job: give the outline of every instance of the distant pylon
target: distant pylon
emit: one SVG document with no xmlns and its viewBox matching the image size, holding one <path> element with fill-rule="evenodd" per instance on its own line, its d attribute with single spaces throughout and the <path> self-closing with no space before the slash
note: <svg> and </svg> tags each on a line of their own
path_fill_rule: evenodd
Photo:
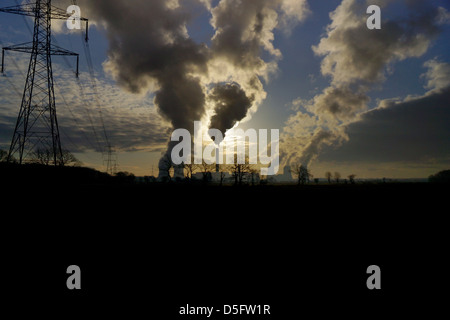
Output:
<svg viewBox="0 0 450 320">
<path fill-rule="evenodd" d="M 107 145 L 106 160 L 103 161 L 106 162 L 106 173 L 110 174 L 111 175 L 115 175 L 117 172 L 117 157 L 111 145 L 109 144 Z"/>
<path fill-rule="evenodd" d="M 43 151 L 51 155 L 50 161 L 55 165 L 64 165 L 56 110 L 51 55 L 65 56 L 77 56 L 77 69 L 76 73 L 78 77 L 78 67 L 79 55 L 51 44 L 51 19 L 68 20 L 71 16 L 66 11 L 52 6 L 50 0 L 36 0 L 36 1 L 12 7 L 0 8 L 0 12 L 10 13 L 34 17 L 34 27 L 33 42 L 2 48 L 2 74 L 4 70 L 4 51 L 16 51 L 31 54 L 25 86 L 21 105 L 8 155 L 8 162 L 16 160 L 20 163 L 31 161 L 34 153 Z M 84 17 L 79 20 L 88 21 Z"/>
</svg>

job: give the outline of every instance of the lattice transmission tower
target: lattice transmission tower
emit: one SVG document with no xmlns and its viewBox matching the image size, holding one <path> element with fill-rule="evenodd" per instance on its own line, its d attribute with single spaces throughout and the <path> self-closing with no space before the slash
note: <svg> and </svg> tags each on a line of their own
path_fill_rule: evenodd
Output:
<svg viewBox="0 0 450 320">
<path fill-rule="evenodd" d="M 0 8 L 0 12 L 10 13 L 20 15 L 34 17 L 34 30 L 32 42 L 2 48 L 2 74 L 4 70 L 4 57 L 5 51 L 15 51 L 31 54 L 22 100 L 8 156 L 8 162 L 15 160 L 21 163 L 30 161 L 36 152 L 45 152 L 50 154 L 50 161 L 55 165 L 63 165 L 63 155 L 56 112 L 52 65 L 51 57 L 55 55 L 62 56 L 75 56 L 77 60 L 77 67 L 76 74 L 78 78 L 79 54 L 69 51 L 52 44 L 51 27 L 52 19 L 67 20 L 73 16 L 65 10 L 52 6 L 50 0 L 37 0 L 20 5 Z M 79 17 L 80 20 L 87 23 L 87 19 Z M 87 40 L 87 25 L 86 27 L 86 42 Z"/>
<path fill-rule="evenodd" d="M 104 163 L 106 163 L 106 173 L 108 173 L 110 175 L 115 175 L 117 172 L 117 165 L 118 167 L 117 160 L 117 155 L 116 155 L 113 147 L 109 144 L 108 143 L 106 152 L 104 155 Z"/>
</svg>

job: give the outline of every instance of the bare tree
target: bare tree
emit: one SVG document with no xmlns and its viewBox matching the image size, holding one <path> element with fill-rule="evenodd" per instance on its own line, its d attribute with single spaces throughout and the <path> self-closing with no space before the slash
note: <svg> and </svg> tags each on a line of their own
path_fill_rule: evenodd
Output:
<svg viewBox="0 0 450 320">
<path fill-rule="evenodd" d="M 310 179 L 312 176 L 312 174 L 311 174 L 306 166 L 300 165 L 291 170 L 291 172 L 295 175 L 293 176 L 297 176 L 298 185 L 303 185 L 307 183 L 309 183 Z"/>
<path fill-rule="evenodd" d="M 185 168 L 187 172 L 187 178 L 192 179 L 193 175 L 200 167 L 200 165 L 196 164 L 195 163 L 193 155 L 191 158 L 191 163 L 189 164 L 185 164 Z"/>
<path fill-rule="evenodd" d="M 53 163 L 54 159 L 54 152 L 50 149 L 38 149 L 32 153 L 31 161 L 38 164 L 45 165 L 49 165 Z M 67 150 L 62 150 L 62 156 L 59 160 L 58 164 L 66 166 L 72 165 L 73 166 L 81 166 L 82 162 L 77 159 L 71 152 Z"/>
<path fill-rule="evenodd" d="M 206 163 L 203 159 L 201 166 L 200 164 L 200 169 L 203 177 L 203 181 L 206 182 L 210 182 L 210 181 L 212 177 L 211 173 L 214 171 L 215 167 L 215 165 L 214 164 L 210 164 Z"/>
<path fill-rule="evenodd" d="M 238 163 L 237 159 L 237 155 L 235 155 L 234 159 L 234 163 L 235 164 L 231 165 L 231 169 L 233 176 L 235 180 L 235 185 L 242 185 L 245 178 L 248 174 L 250 174 L 253 169 L 253 166 L 249 164 L 249 159 L 247 156 L 244 162 L 245 163 Z"/>
<path fill-rule="evenodd" d="M 225 179 L 226 175 L 229 170 L 229 167 L 226 165 L 220 165 L 219 168 L 219 172 L 220 186 L 222 186 Z"/>
<path fill-rule="evenodd" d="M 335 172 L 334 174 L 334 178 L 336 183 L 339 184 L 341 178 L 341 174 L 339 172 Z"/>
<path fill-rule="evenodd" d="M 257 170 L 253 168 L 251 168 L 249 173 L 251 177 L 251 185 L 254 186 L 257 182 L 258 179 L 260 181 L 258 173 L 258 170 Z"/>
<path fill-rule="evenodd" d="M 53 152 L 48 149 L 36 149 L 32 154 L 31 160 L 34 164 L 35 163 L 43 165 L 49 165 L 53 158 Z"/>
<path fill-rule="evenodd" d="M 355 179 L 356 175 L 354 174 L 352 174 L 348 176 L 348 178 L 351 184 L 355 184 Z"/>
<path fill-rule="evenodd" d="M 329 183 L 331 184 L 332 177 L 332 173 L 331 172 L 327 172 L 326 171 L 325 176 L 328 182 Z"/>
<path fill-rule="evenodd" d="M 191 163 L 192 164 L 185 164 L 185 168 L 187 172 L 187 177 L 188 179 L 192 179 L 193 175 L 198 170 L 199 166 L 195 164 Z"/>
<path fill-rule="evenodd" d="M 71 152 L 67 150 L 63 150 L 62 153 L 62 159 L 63 165 L 68 166 L 81 166 L 83 163 L 76 158 Z"/>
<path fill-rule="evenodd" d="M 4 151 L 5 150 L 0 149 L 0 162 L 6 162 L 8 158 L 8 152 Z"/>
</svg>

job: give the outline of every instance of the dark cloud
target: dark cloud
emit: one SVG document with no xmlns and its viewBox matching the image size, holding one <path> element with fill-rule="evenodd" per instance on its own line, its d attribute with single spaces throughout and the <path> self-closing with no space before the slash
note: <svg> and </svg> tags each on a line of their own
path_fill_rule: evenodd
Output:
<svg viewBox="0 0 450 320">
<path fill-rule="evenodd" d="M 371 162 L 420 161 L 426 159 L 448 160 L 450 156 L 450 86 L 444 90 L 422 97 L 400 103 L 390 102 L 385 107 L 366 112 L 358 122 L 348 125 L 346 131 L 350 140 L 337 149 L 325 147 L 319 159 L 325 161 Z"/>
<path fill-rule="evenodd" d="M 187 75 L 191 73 L 204 74 L 207 70 L 208 52 L 206 46 L 196 43 L 186 35 L 186 25 L 190 17 L 185 7 L 169 8 L 167 2 L 163 0 L 146 1 L 142 0 L 133 1 L 105 0 L 83 2 L 89 9 L 88 11 L 98 23 L 105 23 L 109 42 L 107 69 L 112 72 L 119 84 L 131 91 L 136 93 L 148 90 L 152 82 L 161 89 L 156 91 L 155 100 L 161 114 L 176 128 L 189 128 L 195 120 L 199 120 L 205 111 L 205 99 L 200 80 L 196 77 Z"/>
<path fill-rule="evenodd" d="M 240 68 L 248 69 L 255 71 L 265 67 L 265 61 L 260 57 L 262 44 L 266 44 L 274 54 L 275 50 L 270 45 L 270 40 L 266 37 L 271 37 L 271 32 L 273 28 L 267 25 L 273 23 L 270 19 L 277 18 L 270 15 L 271 11 L 267 8 L 276 6 L 269 3 L 271 2 L 266 0 L 260 1 L 245 1 L 227 0 L 221 2 L 217 7 L 212 10 L 213 18 L 212 23 L 217 31 L 212 42 L 212 48 L 216 57 L 224 58 Z"/>
<path fill-rule="evenodd" d="M 220 84 L 215 87 L 210 94 L 209 98 L 213 103 L 215 107 L 214 109 L 215 113 L 211 119 L 211 128 L 219 129 L 220 131 L 224 133 L 235 125 L 239 121 L 246 117 L 248 111 L 251 107 L 254 99 L 254 97 L 247 97 L 246 92 L 240 88 L 240 86 L 236 84 Z"/>
</svg>

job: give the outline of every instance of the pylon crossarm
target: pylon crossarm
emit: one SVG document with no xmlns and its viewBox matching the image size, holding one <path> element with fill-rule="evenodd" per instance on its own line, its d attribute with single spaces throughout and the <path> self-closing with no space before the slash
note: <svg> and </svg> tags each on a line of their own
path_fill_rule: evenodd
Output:
<svg viewBox="0 0 450 320">
<path fill-rule="evenodd" d="M 3 50 L 8 51 L 13 51 L 27 53 L 32 53 L 33 47 L 33 42 L 28 42 L 26 43 L 20 44 L 7 47 L 4 47 Z M 74 56 L 78 56 L 78 53 L 73 52 L 62 48 L 53 44 L 52 43 L 49 52 L 52 55 L 63 55 Z"/>
<path fill-rule="evenodd" d="M 52 62 L 50 56 L 54 55 L 65 56 L 77 56 L 77 76 L 79 55 L 74 52 L 66 50 L 55 45 L 51 44 L 51 19 L 68 19 L 73 18 L 73 13 L 51 6 L 51 0 L 36 0 L 19 6 L 0 8 L 0 12 L 10 13 L 34 17 L 34 25 L 33 42 L 3 48 L 2 53 L 9 51 L 16 51 L 31 54 L 21 105 L 10 147 L 8 161 L 15 159 L 20 163 L 32 160 L 30 156 L 36 150 L 42 149 L 49 150 L 53 153 L 53 159 L 47 162 L 56 165 L 63 165 L 63 158 L 57 118 L 53 82 Z M 76 17 L 76 18 L 87 22 L 86 18 Z M 2 58 L 2 70 L 4 63 L 4 58 Z"/>
<path fill-rule="evenodd" d="M 62 20 L 68 20 L 68 19 L 73 17 L 73 13 L 70 13 L 64 10 L 59 8 L 52 5 L 51 8 L 51 19 Z M 89 20 L 86 18 L 80 16 L 76 18 L 82 21 L 86 22 L 86 30 L 85 41 L 88 42 L 89 38 L 88 34 L 89 24 Z"/>
<path fill-rule="evenodd" d="M 28 42 L 26 43 L 15 45 L 8 47 L 3 47 L 3 50 L 6 51 L 13 51 L 27 53 L 31 53 L 32 51 L 33 42 Z"/>
<path fill-rule="evenodd" d="M 29 42 L 25 43 L 2 48 L 2 64 L 1 73 L 4 73 L 4 51 L 12 51 L 26 53 L 33 53 L 33 44 L 32 42 Z M 49 51 L 50 55 L 61 56 L 73 56 L 77 57 L 77 61 L 76 74 L 78 78 L 79 70 L 79 54 L 62 48 L 53 44 L 52 43 Z"/>
<path fill-rule="evenodd" d="M 56 55 L 63 56 L 61 55 L 72 56 L 78 56 L 79 54 L 62 48 L 52 44 L 50 50 L 50 54 L 52 55 Z"/>
<path fill-rule="evenodd" d="M 13 6 L 8 7 L 0 8 L 0 12 L 8 13 L 32 17 L 36 17 L 36 2 L 19 5 Z M 50 10 L 51 11 L 50 18 L 57 20 L 67 20 L 72 17 L 73 17 L 73 13 L 69 13 L 62 9 L 51 5 Z M 88 27 L 89 29 L 88 19 L 83 17 L 76 17 L 81 21 L 86 22 L 86 32 L 85 41 L 87 42 L 89 37 L 88 36 Z"/>
<path fill-rule="evenodd" d="M 51 55 L 62 56 L 74 56 L 77 58 L 76 67 L 76 76 L 78 79 L 79 73 L 79 54 L 62 48 L 52 44 L 51 46 L 50 53 Z"/>
<path fill-rule="evenodd" d="M 72 17 L 73 14 L 52 5 L 51 8 L 51 19 L 62 20 L 66 20 Z M 79 17 L 80 20 L 83 21 L 88 21 L 88 19 L 83 17 Z"/>
<path fill-rule="evenodd" d="M 34 2 L 32 3 L 25 4 L 13 6 L 8 7 L 0 8 L 0 12 L 3 12 L 8 13 L 34 17 L 36 13 L 35 7 L 36 5 Z"/>
<path fill-rule="evenodd" d="M 36 13 L 36 2 L 30 3 L 8 7 L 0 8 L 0 12 L 2 12 L 20 15 L 35 17 Z M 62 20 L 66 20 L 72 17 L 72 13 L 68 13 L 67 11 L 52 5 L 51 8 L 51 19 Z M 78 17 L 82 21 L 88 21 L 88 19 L 83 17 Z"/>
</svg>

